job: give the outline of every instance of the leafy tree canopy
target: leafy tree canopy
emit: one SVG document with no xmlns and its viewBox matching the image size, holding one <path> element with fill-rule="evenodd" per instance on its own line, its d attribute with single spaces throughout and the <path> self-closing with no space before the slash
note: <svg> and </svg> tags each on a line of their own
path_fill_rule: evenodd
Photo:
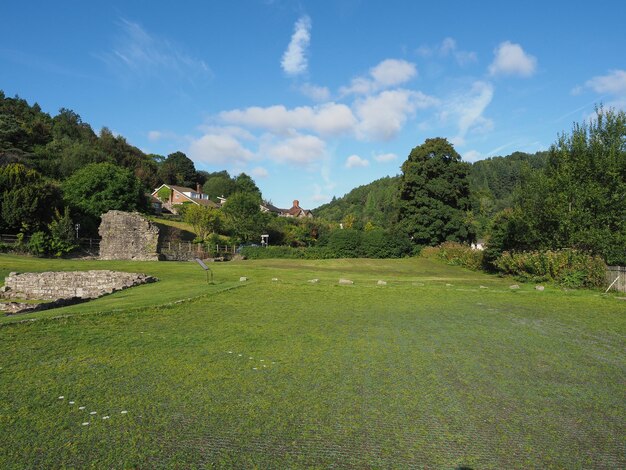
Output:
<svg viewBox="0 0 626 470">
<path fill-rule="evenodd" d="M 436 245 L 445 241 L 472 241 L 476 235 L 467 220 L 470 207 L 468 174 L 471 166 L 461 161 L 461 157 L 447 140 L 443 138 L 426 139 L 424 144 L 414 148 L 402 166 L 402 175 L 400 185 L 400 199 L 399 220 L 400 228 L 417 245 Z"/>
<path fill-rule="evenodd" d="M 610 264 L 626 264 L 626 114 L 622 111 L 606 110 L 598 108 L 595 119 L 588 124 L 575 124 L 571 135 L 561 135 L 548 152 L 547 164 L 544 171 L 529 174 L 524 184 L 524 191 L 518 192 L 514 223 L 507 221 L 507 226 L 514 226 L 518 229 L 503 236 L 518 250 L 530 245 L 535 249 L 575 248 L 601 255 Z"/>
<path fill-rule="evenodd" d="M 183 152 L 176 152 L 169 155 L 161 165 L 159 169 L 159 176 L 162 181 L 168 184 L 190 187 L 194 188 L 196 181 L 196 170 L 193 161 L 187 157 Z"/>
<path fill-rule="evenodd" d="M 84 214 L 97 218 L 109 210 L 114 210 L 134 211 L 145 207 L 145 199 L 141 184 L 131 171 L 117 166 L 111 163 L 93 163 L 79 170 L 63 183 L 64 198 L 69 205 L 77 208 Z"/>
<path fill-rule="evenodd" d="M 228 198 L 222 209 L 227 219 L 227 223 L 233 234 L 242 242 L 256 241 L 259 240 L 264 228 L 264 218 L 260 210 L 260 197 L 252 193 L 240 192 L 236 192 Z"/>
</svg>

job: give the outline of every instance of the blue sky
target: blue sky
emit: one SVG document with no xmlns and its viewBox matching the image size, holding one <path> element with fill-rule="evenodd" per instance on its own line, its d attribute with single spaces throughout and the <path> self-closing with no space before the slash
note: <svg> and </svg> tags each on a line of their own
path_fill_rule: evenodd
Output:
<svg viewBox="0 0 626 470">
<path fill-rule="evenodd" d="M 17 94 L 54 115 L 62 106 L 74 110 L 98 132 L 104 125 L 144 151 L 164 155 L 180 149 L 193 159 L 197 169 L 251 173 L 266 198 L 279 206 L 290 207 L 292 199 L 300 199 L 302 207 L 313 208 L 379 177 L 397 174 L 411 149 L 430 137 L 447 137 L 467 162 L 520 150 L 530 152 L 548 148 L 561 132 L 569 132 L 573 122 L 590 118 L 596 103 L 626 109 L 626 1 L 472 2 L 365 1 L 353 0 L 284 1 L 278 0 L 165 2 L 161 1 L 93 2 L 61 1 L 9 2 L 3 6 L 3 27 L 0 31 L 0 88 L 9 96 Z"/>
</svg>

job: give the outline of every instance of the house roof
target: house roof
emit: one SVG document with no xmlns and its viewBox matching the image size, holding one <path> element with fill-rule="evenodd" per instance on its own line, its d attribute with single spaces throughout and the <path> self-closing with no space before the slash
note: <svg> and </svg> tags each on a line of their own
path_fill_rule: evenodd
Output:
<svg viewBox="0 0 626 470">
<path fill-rule="evenodd" d="M 151 194 L 156 194 L 160 188 L 165 186 L 171 189 L 171 190 L 175 190 L 184 195 L 184 193 L 191 193 L 202 194 L 191 188 L 180 186 L 167 184 L 163 184 L 158 188 Z M 218 209 L 219 205 L 215 203 L 209 199 L 189 198 L 189 197 L 185 195 L 191 202 L 204 206 Z"/>
<path fill-rule="evenodd" d="M 269 203 L 264 203 L 261 205 L 270 211 L 270 212 L 281 213 L 288 212 L 286 211 L 288 210 L 279 208 Z"/>
<path fill-rule="evenodd" d="M 189 192 L 197 192 L 197 191 L 191 188 L 167 184 L 168 187 L 182 193 Z"/>
<path fill-rule="evenodd" d="M 204 206 L 213 208 L 217 208 L 220 206 L 219 205 L 209 199 L 192 199 L 192 201 Z"/>
</svg>

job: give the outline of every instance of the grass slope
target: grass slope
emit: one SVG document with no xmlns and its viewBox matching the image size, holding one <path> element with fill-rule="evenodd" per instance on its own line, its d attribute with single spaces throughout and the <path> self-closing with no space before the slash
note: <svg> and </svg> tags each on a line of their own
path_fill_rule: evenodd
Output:
<svg viewBox="0 0 626 470">
<path fill-rule="evenodd" d="M 217 283 L 208 290 L 201 271 L 191 263 L 146 263 L 49 261 L 0 256 L 0 271 L 107 268 L 147 272 L 162 279 L 159 283 L 139 287 L 78 306 L 31 315 L 39 321 L 6 324 L 0 327 L 0 468 L 96 467 L 119 468 L 259 467 L 263 468 L 332 467 L 538 468 L 624 468 L 624 407 L 625 349 L 624 302 L 592 292 L 535 291 L 530 285 L 511 292 L 508 281 L 420 259 L 304 261 L 278 260 L 214 264 Z M 355 280 L 354 286 L 337 286 L 339 276 Z M 243 287 L 237 280 L 242 275 L 251 278 Z M 377 278 L 388 280 L 388 286 L 375 286 Z M 318 285 L 305 282 L 319 277 Z"/>
</svg>

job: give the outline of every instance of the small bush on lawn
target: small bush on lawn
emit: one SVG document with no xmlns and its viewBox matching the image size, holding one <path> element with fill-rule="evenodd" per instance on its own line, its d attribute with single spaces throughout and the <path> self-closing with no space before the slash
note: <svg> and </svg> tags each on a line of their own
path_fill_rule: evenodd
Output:
<svg viewBox="0 0 626 470">
<path fill-rule="evenodd" d="M 601 287 L 605 280 L 606 265 L 600 257 L 591 255 L 587 253 L 572 249 L 564 249 L 552 251 L 512 252 L 504 252 L 494 263 L 496 267 L 501 273 L 513 275 L 522 280 L 537 282 L 553 281 L 565 287 Z"/>
</svg>

